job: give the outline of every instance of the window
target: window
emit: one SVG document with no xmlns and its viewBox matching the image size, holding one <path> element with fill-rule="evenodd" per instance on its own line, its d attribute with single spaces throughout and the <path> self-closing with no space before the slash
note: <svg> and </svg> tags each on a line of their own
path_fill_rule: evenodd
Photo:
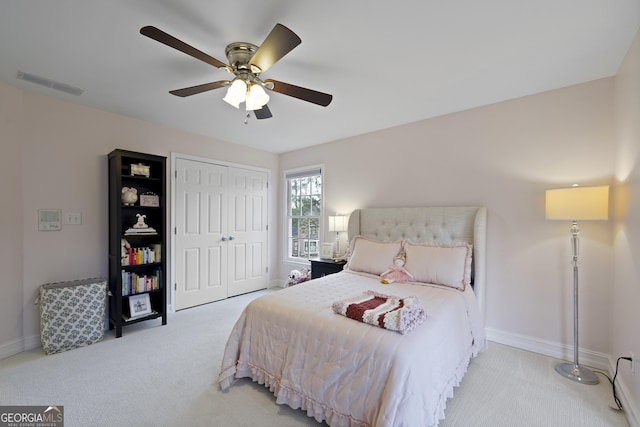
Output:
<svg viewBox="0 0 640 427">
<path fill-rule="evenodd" d="M 320 251 L 320 243 L 322 211 L 322 173 L 319 167 L 304 170 L 290 171 L 285 173 L 287 189 L 287 257 L 291 259 L 307 259 L 318 256 Z"/>
</svg>

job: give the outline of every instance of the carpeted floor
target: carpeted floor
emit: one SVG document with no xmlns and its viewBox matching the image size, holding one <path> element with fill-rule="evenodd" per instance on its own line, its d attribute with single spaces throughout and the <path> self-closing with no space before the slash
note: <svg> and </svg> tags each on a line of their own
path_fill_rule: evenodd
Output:
<svg viewBox="0 0 640 427">
<path fill-rule="evenodd" d="M 226 392 L 221 392 L 215 384 L 228 334 L 243 308 L 250 300 L 269 291 L 262 291 L 182 311 L 170 316 L 166 327 L 155 321 L 128 326 L 120 339 L 113 338 L 113 331 L 107 332 L 101 343 L 47 357 L 39 348 L 0 361 L 0 405 L 64 405 L 65 427 L 104 426 L 258 426 L 265 427 L 322 426 L 303 412 L 275 404 L 274 397 L 266 388 L 243 379 Z M 610 383 L 602 376 L 600 385 L 590 386 L 574 383 L 557 375 L 554 370 L 555 359 L 489 342 L 489 348 L 473 360 L 462 383 L 448 403 L 445 420 L 440 423 L 440 427 L 559 426 L 601 427 L 606 426 L 628 427 L 624 415 L 608 408 L 612 401 Z"/>
</svg>

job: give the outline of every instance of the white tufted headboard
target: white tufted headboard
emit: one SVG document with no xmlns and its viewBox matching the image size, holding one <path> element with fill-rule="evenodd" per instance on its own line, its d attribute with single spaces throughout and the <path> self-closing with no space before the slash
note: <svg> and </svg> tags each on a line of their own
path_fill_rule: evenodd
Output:
<svg viewBox="0 0 640 427">
<path fill-rule="evenodd" d="M 349 219 L 348 233 L 350 241 L 354 236 L 359 235 L 381 241 L 394 241 L 405 239 L 418 243 L 450 244 L 456 242 L 466 242 L 473 245 L 473 288 L 482 313 L 484 314 L 484 302 L 486 279 L 486 217 L 487 213 L 485 207 L 415 207 L 413 208 L 372 208 L 360 209 L 353 211 Z"/>
</svg>

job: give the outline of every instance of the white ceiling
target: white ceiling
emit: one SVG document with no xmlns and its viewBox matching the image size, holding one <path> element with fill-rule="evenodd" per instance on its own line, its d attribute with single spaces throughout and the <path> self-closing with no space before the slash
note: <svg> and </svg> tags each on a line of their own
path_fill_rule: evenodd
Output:
<svg viewBox="0 0 640 427">
<path fill-rule="evenodd" d="M 3 0 L 0 4 L 0 81 L 27 90 L 235 143 L 279 153 L 574 84 L 615 75 L 640 25 L 640 0 L 400 0 L 396 1 L 332 0 L 218 1 L 206 0 Z M 333 103 L 325 108 L 272 92 L 269 106 L 274 118 L 257 121 L 252 114 L 248 126 L 243 123 L 245 113 L 221 101 L 227 89 L 220 89 L 182 99 L 169 94 L 170 90 L 228 78 L 229 74 L 139 34 L 139 28 L 151 24 L 226 63 L 224 49 L 229 42 L 244 41 L 260 45 L 276 23 L 284 24 L 300 36 L 302 43 L 261 76 L 333 94 Z M 79 98 L 16 79 L 19 70 L 85 89 Z"/>
</svg>

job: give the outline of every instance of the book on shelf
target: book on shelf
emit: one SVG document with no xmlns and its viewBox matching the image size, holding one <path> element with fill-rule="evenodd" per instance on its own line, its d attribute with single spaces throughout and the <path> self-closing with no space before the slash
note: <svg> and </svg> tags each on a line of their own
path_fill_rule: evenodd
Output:
<svg viewBox="0 0 640 427">
<path fill-rule="evenodd" d="M 157 268 L 150 274 L 140 275 L 134 272 L 130 272 L 125 270 L 121 270 L 122 290 L 122 296 L 127 296 L 161 289 L 162 285 L 162 272 L 161 268 Z"/>
<path fill-rule="evenodd" d="M 132 248 L 131 247 L 127 249 L 128 257 L 126 266 L 131 266 L 148 264 L 152 264 L 156 262 L 156 251 L 148 247 Z"/>
<path fill-rule="evenodd" d="M 130 227 L 124 232 L 125 236 L 140 235 L 156 235 L 157 231 L 152 227 L 144 228 L 136 228 Z"/>
</svg>

